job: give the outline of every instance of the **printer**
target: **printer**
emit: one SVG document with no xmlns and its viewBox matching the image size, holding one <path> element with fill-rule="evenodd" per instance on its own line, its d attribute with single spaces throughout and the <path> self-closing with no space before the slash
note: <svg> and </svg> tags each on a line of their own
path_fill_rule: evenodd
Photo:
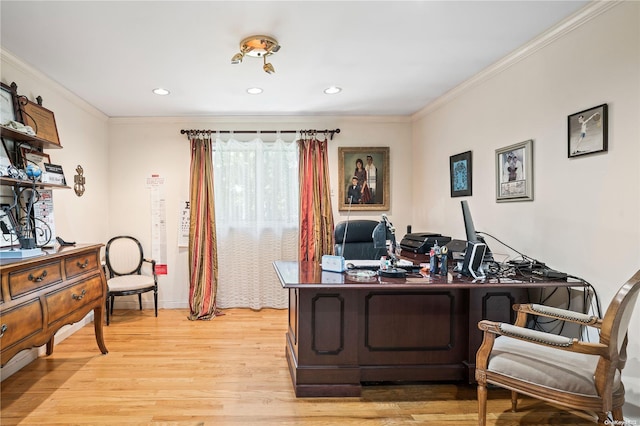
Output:
<svg viewBox="0 0 640 426">
<path fill-rule="evenodd" d="M 421 254 L 428 254 L 436 242 L 440 247 L 451 241 L 451 237 L 446 236 L 436 233 L 424 232 L 426 233 L 408 233 L 401 239 L 400 246 L 403 251 Z"/>
</svg>

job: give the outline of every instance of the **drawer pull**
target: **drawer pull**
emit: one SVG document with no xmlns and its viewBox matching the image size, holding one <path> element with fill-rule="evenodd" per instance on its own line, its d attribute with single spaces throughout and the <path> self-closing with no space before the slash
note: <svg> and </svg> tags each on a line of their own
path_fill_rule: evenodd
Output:
<svg viewBox="0 0 640 426">
<path fill-rule="evenodd" d="M 35 282 L 41 282 L 47 275 L 47 270 L 45 270 L 38 276 L 37 277 L 32 274 L 29 274 L 28 276 L 28 280 Z"/>
<path fill-rule="evenodd" d="M 0 338 L 2 338 L 6 331 L 7 331 L 8 327 L 6 324 L 2 324 L 2 326 L 0 328 Z"/>
<path fill-rule="evenodd" d="M 82 269 L 84 269 L 88 266 L 89 262 L 89 261 L 87 258 L 84 262 L 84 263 L 77 262 L 77 266 Z"/>
<path fill-rule="evenodd" d="M 86 293 L 86 291 L 87 290 L 83 289 L 80 295 L 75 294 L 72 294 L 72 298 L 75 300 L 79 300 L 83 299 Z"/>
</svg>

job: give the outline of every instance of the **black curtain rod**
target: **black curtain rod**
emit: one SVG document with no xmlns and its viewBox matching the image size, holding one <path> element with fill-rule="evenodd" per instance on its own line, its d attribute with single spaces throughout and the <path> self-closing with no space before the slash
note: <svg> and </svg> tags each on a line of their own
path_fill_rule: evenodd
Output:
<svg viewBox="0 0 640 426">
<path fill-rule="evenodd" d="M 278 131 L 272 130 L 240 130 L 236 131 L 222 130 L 195 130 L 191 129 L 187 130 L 183 129 L 179 132 L 182 134 L 194 134 L 202 133 L 206 134 L 219 133 L 257 133 L 271 134 L 282 133 L 286 134 L 299 133 L 329 133 L 332 141 L 334 134 L 339 134 L 341 129 L 337 128 L 332 130 L 327 129 L 323 130 L 317 130 L 313 129 L 305 130 L 282 130 Z"/>
</svg>

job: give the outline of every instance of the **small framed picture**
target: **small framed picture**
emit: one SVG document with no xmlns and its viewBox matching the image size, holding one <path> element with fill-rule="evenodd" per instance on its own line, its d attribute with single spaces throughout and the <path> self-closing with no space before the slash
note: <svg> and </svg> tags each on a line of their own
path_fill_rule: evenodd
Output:
<svg viewBox="0 0 640 426">
<path fill-rule="evenodd" d="M 12 165 L 11 157 L 10 157 L 7 149 L 4 142 L 4 138 L 0 143 L 0 176 L 7 176 L 7 171 L 8 167 Z"/>
<path fill-rule="evenodd" d="M 50 156 L 46 153 L 29 148 L 25 147 L 21 147 L 20 150 L 23 161 L 23 168 L 25 168 L 30 164 L 37 166 L 41 171 L 45 170 L 44 163 L 50 163 Z"/>
<path fill-rule="evenodd" d="M 450 183 L 451 197 L 468 196 L 472 196 L 472 155 L 470 150 L 456 155 L 450 156 Z"/>
<path fill-rule="evenodd" d="M 11 121 L 17 121 L 17 105 L 18 105 L 17 101 L 16 88 L 5 84 L 0 82 L 0 124 L 4 125 Z"/>
<path fill-rule="evenodd" d="M 11 219 L 9 217 L 9 212 L 10 204 L 0 204 L 0 247 L 4 248 L 9 247 L 17 246 L 18 244 L 17 236 L 15 234 Z"/>
<path fill-rule="evenodd" d="M 568 116 L 568 157 L 571 158 L 601 152 L 606 152 L 608 149 L 608 111 L 607 104 L 603 104 Z"/>
<path fill-rule="evenodd" d="M 523 201 L 533 201 L 533 140 L 528 140 L 523 142 L 518 143 L 502 148 L 496 150 L 496 202 Z"/>
</svg>

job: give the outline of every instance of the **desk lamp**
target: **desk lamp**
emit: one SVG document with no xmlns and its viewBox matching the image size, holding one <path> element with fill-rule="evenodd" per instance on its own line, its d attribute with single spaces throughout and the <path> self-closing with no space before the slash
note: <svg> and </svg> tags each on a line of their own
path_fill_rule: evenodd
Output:
<svg viewBox="0 0 640 426">
<path fill-rule="evenodd" d="M 391 268 L 384 269 L 380 268 L 379 272 L 381 276 L 397 278 L 405 278 L 407 271 L 401 268 L 397 268 L 397 264 L 398 260 L 396 254 L 397 244 L 395 234 L 395 229 L 388 219 L 386 214 L 382 214 L 382 219 L 374 229 L 372 235 L 374 246 L 374 248 L 387 248 L 388 257 L 391 262 Z M 390 245 L 387 245 L 387 241 L 389 241 Z"/>
</svg>

